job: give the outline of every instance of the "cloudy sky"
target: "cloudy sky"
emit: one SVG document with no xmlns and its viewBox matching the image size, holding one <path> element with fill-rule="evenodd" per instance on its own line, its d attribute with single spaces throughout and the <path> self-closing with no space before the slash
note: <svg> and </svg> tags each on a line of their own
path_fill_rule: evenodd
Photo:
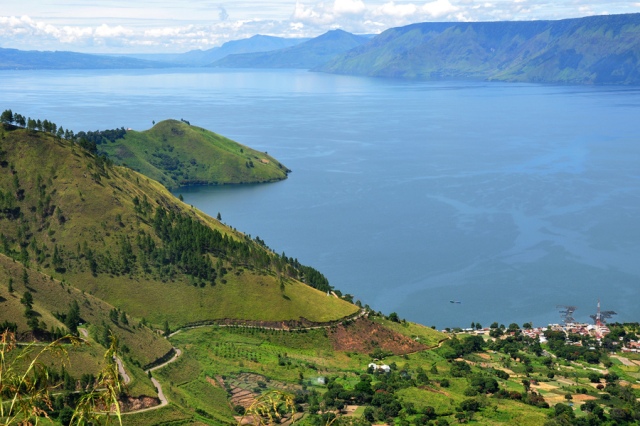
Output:
<svg viewBox="0 0 640 426">
<path fill-rule="evenodd" d="M 0 11 L 0 47 L 34 50 L 69 50 L 85 52 L 138 53 L 169 53 L 216 47 L 227 41 L 262 34 L 289 37 L 313 37 L 332 29 L 339 28 L 356 33 L 378 33 L 390 27 L 425 21 L 477 21 L 559 19 L 599 14 L 640 13 L 640 1 L 590 0 L 436 0 L 425 2 L 415 1 L 359 0 L 274 0 L 270 1 L 146 0 L 2 0 Z"/>
</svg>

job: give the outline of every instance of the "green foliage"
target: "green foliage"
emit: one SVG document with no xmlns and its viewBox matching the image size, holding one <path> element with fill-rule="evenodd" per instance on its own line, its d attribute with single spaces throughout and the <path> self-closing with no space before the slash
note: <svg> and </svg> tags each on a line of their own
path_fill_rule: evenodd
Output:
<svg viewBox="0 0 640 426">
<path fill-rule="evenodd" d="M 156 124 L 152 129 L 142 132 L 117 130 L 97 132 L 88 132 L 85 136 L 96 144 L 96 149 L 107 154 L 109 158 L 119 164 L 124 164 L 162 183 L 169 188 L 195 184 L 219 184 L 267 182 L 281 180 L 287 177 L 288 170 L 272 157 L 244 146 L 207 130 L 189 125 L 187 121 L 167 120 Z"/>
<path fill-rule="evenodd" d="M 70 384 L 63 388 L 68 391 L 75 391 L 75 386 L 64 368 L 65 362 L 68 358 L 68 353 L 63 343 L 70 343 L 75 346 L 87 343 L 73 336 L 67 336 L 42 347 L 30 346 L 17 346 L 14 334 L 6 331 L 0 337 L 0 411 L 0 417 L 3 425 L 36 424 L 54 414 L 56 407 L 61 411 L 56 415 L 62 424 L 95 424 L 110 423 L 113 419 L 109 414 L 102 411 L 103 407 L 115 407 L 116 418 L 121 425 L 118 399 L 122 391 L 122 387 L 117 369 L 113 360 L 116 353 L 117 344 L 115 339 L 105 354 L 106 367 L 95 381 L 95 387 L 83 394 L 76 400 L 73 393 L 68 393 L 70 401 L 76 401 L 73 407 L 62 408 L 58 400 L 54 400 L 51 393 L 60 380 Z M 59 376 L 41 360 L 51 355 L 62 368 L 63 374 Z"/>
</svg>

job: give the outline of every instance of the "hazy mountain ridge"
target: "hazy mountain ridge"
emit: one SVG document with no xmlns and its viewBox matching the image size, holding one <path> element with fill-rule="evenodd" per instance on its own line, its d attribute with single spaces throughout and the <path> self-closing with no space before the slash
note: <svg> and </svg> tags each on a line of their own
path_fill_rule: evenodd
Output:
<svg viewBox="0 0 640 426">
<path fill-rule="evenodd" d="M 25 51 L 14 49 L 10 49 L 0 48 L 0 69 L 26 70 L 29 69 L 134 69 L 157 68 L 165 68 L 169 66 L 168 64 L 146 60 L 114 56 L 106 56 L 63 51 Z"/>
<path fill-rule="evenodd" d="M 546 82 L 580 84 L 640 84 L 640 14 L 601 16 L 554 21 L 443 23 L 422 23 L 387 30 L 366 44 L 354 49 L 315 69 L 324 72 L 385 77 L 423 79 L 436 78 L 469 78 L 511 81 Z"/>
<path fill-rule="evenodd" d="M 361 45 L 370 39 L 365 36 L 359 36 L 340 30 L 332 30 L 320 36 L 294 46 L 270 52 L 239 54 L 230 55 L 213 63 L 213 67 L 238 68 L 294 68 L 307 69 L 316 67 L 330 60 L 335 56 Z"/>
<path fill-rule="evenodd" d="M 309 40 L 308 38 L 289 38 L 260 35 L 259 34 L 246 39 L 228 41 L 221 46 L 205 50 L 193 50 L 188 52 L 177 54 L 134 54 L 125 56 L 148 60 L 164 62 L 186 66 L 200 66 L 207 65 L 228 55 L 258 52 L 266 52 L 285 48 L 299 44 Z"/>
</svg>

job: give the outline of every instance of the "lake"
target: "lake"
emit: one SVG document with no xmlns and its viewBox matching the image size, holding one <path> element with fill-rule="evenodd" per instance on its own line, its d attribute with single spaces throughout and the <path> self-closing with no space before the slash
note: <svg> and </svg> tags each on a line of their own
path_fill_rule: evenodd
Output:
<svg viewBox="0 0 640 426">
<path fill-rule="evenodd" d="M 80 71 L 9 71 L 0 73 L 1 108 L 53 122 L 76 131 L 124 127 L 142 130 L 165 118 L 184 119 L 272 155 L 293 171 L 287 181 L 263 185 L 183 188 L 184 200 L 213 216 L 220 212 L 224 223 L 265 240 L 270 247 L 322 271 L 336 288 L 387 314 L 394 311 L 402 318 L 440 327 L 467 326 L 472 322 L 533 323 L 538 325 L 561 321 L 557 305 L 576 305 L 575 319 L 588 321 L 600 298 L 603 309 L 617 311 L 616 321 L 639 321 L 640 315 L 640 137 L 637 124 L 640 113 L 640 87 L 587 87 L 454 81 L 414 82 L 329 75 L 299 71 L 172 70 Z"/>
</svg>

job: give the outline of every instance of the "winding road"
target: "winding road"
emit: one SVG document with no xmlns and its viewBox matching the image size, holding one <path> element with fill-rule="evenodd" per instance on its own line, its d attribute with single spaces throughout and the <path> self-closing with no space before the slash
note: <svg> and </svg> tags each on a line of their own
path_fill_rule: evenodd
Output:
<svg viewBox="0 0 640 426">
<path fill-rule="evenodd" d="M 332 327 L 335 323 L 324 325 L 320 325 L 305 327 L 299 327 L 290 329 L 274 327 L 248 326 L 225 324 L 207 324 L 183 327 L 170 334 L 169 337 L 173 336 L 185 330 L 208 327 L 234 327 L 255 328 L 269 330 L 281 330 L 285 331 L 308 330 L 327 328 Z M 164 394 L 161 384 L 155 377 L 151 377 L 151 381 L 156 388 L 158 393 L 158 397 L 160 400 L 160 404 L 152 407 L 121 413 L 124 415 L 136 414 L 161 408 L 168 405 L 168 400 Z M 161 364 L 144 371 L 148 374 L 154 371 L 162 368 L 171 363 L 176 361 L 182 354 L 181 350 L 174 347 L 175 355 L 169 360 Z M 130 383 L 130 378 L 126 371 L 120 358 L 114 357 L 118 365 L 119 372 L 122 377 L 125 384 Z M 363 309 L 355 316 L 343 318 L 343 320 L 355 320 L 364 316 L 368 313 Z M 80 329 L 85 336 L 88 334 L 85 329 Z"/>
<path fill-rule="evenodd" d="M 162 387 L 160 383 L 155 377 L 151 377 L 151 381 L 156 388 L 160 400 L 160 404 L 155 406 L 131 411 L 124 413 L 124 415 L 135 414 L 153 410 L 158 409 L 167 405 L 168 405 L 168 400 L 164 394 Z M 181 350 L 177 348 L 173 348 L 175 351 L 175 355 L 170 359 L 164 363 L 144 371 L 148 374 L 158 369 L 162 368 L 171 363 L 176 361 L 182 354 Z M 126 385 L 128 376 L 122 367 L 120 372 L 124 379 Z M 116 358 L 119 363 L 118 365 L 120 370 L 122 365 L 121 361 L 117 358 Z"/>
</svg>

